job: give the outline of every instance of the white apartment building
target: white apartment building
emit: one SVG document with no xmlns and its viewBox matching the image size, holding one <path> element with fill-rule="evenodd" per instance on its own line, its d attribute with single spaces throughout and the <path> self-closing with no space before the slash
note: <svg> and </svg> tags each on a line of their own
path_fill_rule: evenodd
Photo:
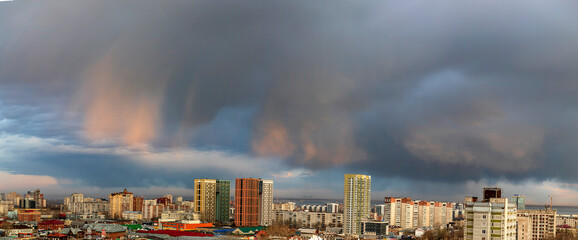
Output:
<svg viewBox="0 0 578 240">
<path fill-rule="evenodd" d="M 259 225 L 264 226 L 270 226 L 273 222 L 273 180 L 261 180 L 259 188 Z"/>
<path fill-rule="evenodd" d="M 478 202 L 476 198 L 470 197 L 466 197 L 465 210 L 465 219 L 466 225 L 464 231 L 464 239 L 469 240 L 496 240 L 500 239 L 509 240 L 516 240 L 516 226 L 517 212 L 516 205 L 512 203 L 509 203 L 507 198 L 490 198 L 488 202 Z"/>
</svg>

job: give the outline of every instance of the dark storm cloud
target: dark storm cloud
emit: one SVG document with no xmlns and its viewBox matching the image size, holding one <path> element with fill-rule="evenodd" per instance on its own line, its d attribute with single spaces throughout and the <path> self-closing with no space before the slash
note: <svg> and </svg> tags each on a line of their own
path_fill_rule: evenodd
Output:
<svg viewBox="0 0 578 240">
<path fill-rule="evenodd" d="M 36 2 L 16 1 L 0 5 L 0 82 L 7 89 L 24 89 L 8 98 L 41 104 L 47 100 L 66 106 L 66 111 L 80 113 L 80 139 L 97 142 L 106 140 L 128 145 L 149 144 L 158 147 L 183 146 L 218 148 L 282 159 L 290 166 L 320 169 L 342 166 L 354 170 L 366 170 L 375 175 L 450 181 L 488 178 L 577 180 L 573 173 L 575 169 L 576 118 L 578 75 L 578 7 L 575 3 L 559 1 L 523 1 L 489 2 L 463 1 L 434 2 L 382 1 L 347 2 L 271 1 L 244 2 L 232 1 L 150 1 L 128 2 L 104 1 Z"/>
</svg>

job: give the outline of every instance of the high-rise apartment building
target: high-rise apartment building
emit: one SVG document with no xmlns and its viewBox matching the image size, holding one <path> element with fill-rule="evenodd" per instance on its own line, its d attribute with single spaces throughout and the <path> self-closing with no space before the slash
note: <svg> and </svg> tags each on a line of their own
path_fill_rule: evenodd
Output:
<svg viewBox="0 0 578 240">
<path fill-rule="evenodd" d="M 531 231 L 529 235 L 532 237 L 527 239 L 536 240 L 543 239 L 551 237 L 554 238 L 556 237 L 556 226 L 557 210 L 544 210 L 520 210 L 516 213 L 518 217 L 528 217 Z"/>
<path fill-rule="evenodd" d="M 358 174 L 344 174 L 344 233 L 352 235 L 361 235 L 362 229 L 362 220 L 368 220 L 370 216 L 371 185 L 371 176 Z"/>
<path fill-rule="evenodd" d="M 230 222 L 230 180 L 217 180 L 216 191 L 216 221 L 222 223 L 226 224 Z"/>
<path fill-rule="evenodd" d="M 259 179 L 245 178 L 240 179 L 236 179 L 235 184 L 235 216 L 234 221 L 236 226 L 241 227 L 247 227 L 258 226 L 259 210 Z"/>
<path fill-rule="evenodd" d="M 259 187 L 259 225 L 264 226 L 270 226 L 273 222 L 273 180 L 261 180 Z"/>
<path fill-rule="evenodd" d="M 201 217 L 201 221 L 208 222 L 215 222 L 216 218 L 215 214 L 216 212 L 216 186 L 217 184 L 215 179 L 194 179 L 194 212 L 199 213 Z"/>
<path fill-rule="evenodd" d="M 122 217 L 122 213 L 125 211 L 132 211 L 133 209 L 133 193 L 127 191 L 125 188 L 123 192 L 113 193 L 109 194 L 109 216 L 114 219 L 117 219 Z"/>
<path fill-rule="evenodd" d="M 466 225 L 464 231 L 464 239 L 469 240 L 488 240 L 497 239 L 512 240 L 516 239 L 516 230 L 517 210 L 514 203 L 509 203 L 508 198 L 490 198 L 483 202 L 477 202 L 477 199 L 470 197 L 465 197 L 465 219 Z"/>
<path fill-rule="evenodd" d="M 194 212 L 199 213 L 202 221 L 209 222 L 229 223 L 229 214 L 230 188 L 230 180 L 206 179 L 195 179 L 194 208 Z"/>
<path fill-rule="evenodd" d="M 413 227 L 414 211 L 414 202 L 409 198 L 402 198 L 386 197 L 385 200 L 384 218 L 386 222 L 393 226 L 396 226 L 402 228 L 409 228 Z"/>
</svg>

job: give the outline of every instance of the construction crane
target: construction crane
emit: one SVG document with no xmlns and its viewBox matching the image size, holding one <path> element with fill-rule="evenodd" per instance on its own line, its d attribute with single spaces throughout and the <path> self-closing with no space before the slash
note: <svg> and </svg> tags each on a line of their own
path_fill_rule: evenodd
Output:
<svg viewBox="0 0 578 240">
<path fill-rule="evenodd" d="M 550 202 L 549 209 L 550 211 L 554 209 L 552 209 L 553 205 L 553 199 L 554 197 L 558 197 L 558 195 L 549 194 L 551 195 L 547 196 L 550 198 Z"/>
</svg>

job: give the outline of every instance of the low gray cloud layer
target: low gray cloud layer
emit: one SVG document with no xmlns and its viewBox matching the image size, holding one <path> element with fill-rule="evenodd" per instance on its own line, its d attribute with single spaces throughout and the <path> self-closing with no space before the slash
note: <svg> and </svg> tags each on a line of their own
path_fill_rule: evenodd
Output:
<svg viewBox="0 0 578 240">
<path fill-rule="evenodd" d="M 172 149 L 214 149 L 240 155 L 279 160 L 289 169 L 364 171 L 375 176 L 450 182 L 486 179 L 555 179 L 576 183 L 576 162 L 578 85 L 578 4 L 566 1 L 449 1 L 445 2 L 371 1 L 354 2 L 342 1 L 169 1 L 59 1 L 39 2 L 22 0 L 0 4 L 0 121 L 0 130 L 8 134 L 53 138 L 81 147 L 150 147 L 162 152 Z M 67 159 L 81 159 L 87 155 L 35 156 L 33 161 L 62 165 L 62 169 L 42 168 L 36 170 L 9 165 L 10 171 L 32 174 L 44 170 L 55 176 L 89 166 L 91 161 L 70 163 Z M 94 172 L 81 172 L 72 177 L 92 186 L 110 187 L 112 183 L 93 180 L 107 171 L 92 167 Z M 88 155 L 105 166 L 117 164 L 120 169 L 131 169 L 123 158 L 116 155 Z M 109 179 L 119 182 L 151 173 L 156 169 L 147 168 Z M 179 175 L 161 171 L 153 182 L 179 182 Z"/>
</svg>

